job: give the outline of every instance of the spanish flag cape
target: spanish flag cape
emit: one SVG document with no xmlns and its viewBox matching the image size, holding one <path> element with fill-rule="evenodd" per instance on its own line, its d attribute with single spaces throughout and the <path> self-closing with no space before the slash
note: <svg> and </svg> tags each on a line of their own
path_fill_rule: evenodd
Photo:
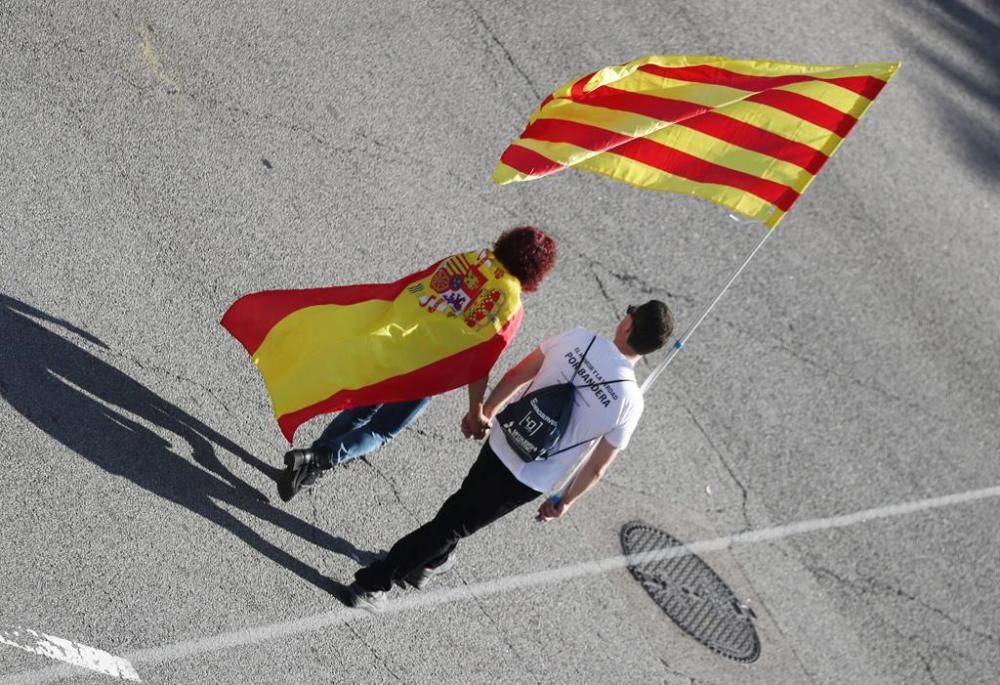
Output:
<svg viewBox="0 0 1000 685">
<path fill-rule="evenodd" d="M 369 404 L 414 400 L 454 389 L 486 376 L 516 332 L 522 317 L 520 284 L 489 250 L 458 254 L 394 282 L 309 289 L 266 291 L 243 296 L 228 309 L 221 323 L 246 349 L 264 380 L 282 433 L 290 443 L 298 426 L 317 415 Z"/>
</svg>

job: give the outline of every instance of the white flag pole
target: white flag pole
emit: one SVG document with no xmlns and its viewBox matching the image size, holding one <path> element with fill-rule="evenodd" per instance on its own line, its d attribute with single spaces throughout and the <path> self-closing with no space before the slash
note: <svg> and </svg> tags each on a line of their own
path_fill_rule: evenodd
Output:
<svg viewBox="0 0 1000 685">
<path fill-rule="evenodd" d="M 644 394 L 648 390 L 663 371 L 684 347 L 686 342 L 711 311 L 765 243 L 774 231 L 774 229 L 769 228 L 761 240 L 753 249 L 742 264 L 696 322 L 673 344 L 673 348 L 664 361 L 659 364 L 641 386 L 641 390 Z"/>
</svg>

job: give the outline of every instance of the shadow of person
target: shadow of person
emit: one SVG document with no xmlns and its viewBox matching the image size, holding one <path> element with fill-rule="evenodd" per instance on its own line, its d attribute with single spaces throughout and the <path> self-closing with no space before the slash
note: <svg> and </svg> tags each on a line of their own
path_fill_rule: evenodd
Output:
<svg viewBox="0 0 1000 685">
<path fill-rule="evenodd" d="M 350 587 L 331 578 L 327 580 L 327 584 L 326 588 L 333 597 L 346 607 L 350 608 L 354 608 L 355 604 L 352 598 L 352 593 Z"/>
<path fill-rule="evenodd" d="M 102 342 L 83 330 L 0 293 L 0 396 L 22 415 L 54 439 L 106 471 L 121 476 L 155 494 L 180 505 L 231 532 L 260 553 L 326 591 L 329 583 L 319 572 L 269 542 L 218 504 L 226 503 L 329 550 L 349 557 L 364 565 L 373 555 L 269 504 L 266 497 L 230 472 L 220 461 L 213 445 L 228 451 L 274 479 L 280 471 L 264 463 L 223 436 L 161 398 L 124 373 L 41 324 L 53 325 L 108 350 Z M 157 426 L 188 445 L 195 463 L 185 458 L 170 443 L 145 425 Z"/>
</svg>

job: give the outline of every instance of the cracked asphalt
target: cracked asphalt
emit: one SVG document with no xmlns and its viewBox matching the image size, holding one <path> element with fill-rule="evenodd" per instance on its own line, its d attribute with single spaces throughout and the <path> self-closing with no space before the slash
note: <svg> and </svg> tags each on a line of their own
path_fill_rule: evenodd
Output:
<svg viewBox="0 0 1000 685">
<path fill-rule="evenodd" d="M 526 319 L 504 367 L 548 335 L 578 323 L 609 332 L 628 304 L 655 296 L 670 302 L 683 329 L 695 320 L 760 238 L 762 229 L 697 199 L 644 192 L 595 176 L 567 173 L 517 187 L 492 187 L 490 169 L 545 94 L 575 75 L 651 53 L 699 53 L 831 63 L 902 60 L 904 67 L 653 390 L 637 436 L 602 484 L 562 521 L 541 527 L 529 506 L 462 544 L 457 567 L 437 587 L 475 590 L 507 577 L 617 556 L 621 525 L 636 518 L 693 541 L 1000 485 L 1000 237 L 997 202 L 1000 173 L 1000 10 L 987 0 L 763 3 L 548 2 L 232 3 L 34 3 L 0 3 L 0 513 L 0 627 L 19 625 L 131 658 L 147 683 L 375 683 L 994 684 L 1000 672 L 1000 603 L 996 498 L 730 548 L 704 558 L 754 612 L 763 653 L 753 665 L 725 661 L 679 631 L 624 569 L 341 621 L 328 587 L 431 515 L 464 475 L 478 448 L 460 437 L 461 393 L 439 397 L 415 425 L 385 450 L 331 474 L 286 506 L 273 489 L 284 446 L 258 376 L 217 320 L 234 299 L 254 290 L 390 280 L 456 250 L 482 247 L 510 225 L 538 223 L 561 242 L 558 270 L 526 304 Z M 106 683 L 105 675 L 50 669 L 51 661 L 0 644 L 0 682 Z M 322 430 L 317 420 L 299 432 L 303 443 Z"/>
</svg>

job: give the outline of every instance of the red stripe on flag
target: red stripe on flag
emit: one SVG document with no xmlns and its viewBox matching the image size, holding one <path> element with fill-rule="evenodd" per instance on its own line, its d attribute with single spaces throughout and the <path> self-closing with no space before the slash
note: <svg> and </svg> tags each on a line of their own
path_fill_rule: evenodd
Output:
<svg viewBox="0 0 1000 685">
<path fill-rule="evenodd" d="M 487 375 L 519 328 L 523 315 L 523 308 L 519 308 L 513 317 L 493 338 L 478 345 L 415 370 L 359 389 L 341 391 L 321 402 L 279 417 L 277 422 L 283 434 L 290 444 L 298 427 L 315 416 L 355 407 L 390 402 L 410 401 L 442 393 L 470 383 Z"/>
<path fill-rule="evenodd" d="M 603 87 L 587 94 L 579 101 L 583 104 L 634 113 L 671 122 L 683 122 L 712 110 L 713 108 L 684 101 L 625 91 L 609 87 Z M 777 90 L 758 93 L 749 96 L 744 100 L 768 105 L 838 134 L 843 138 L 858 120 L 824 103 L 799 94 Z"/>
<path fill-rule="evenodd" d="M 742 190 L 754 195 L 786 212 L 799 195 L 794 189 L 777 182 L 760 178 L 754 175 L 720 166 L 684 152 L 644 139 L 636 139 L 617 148 L 613 152 L 658 169 L 697 182 L 724 185 Z"/>
<path fill-rule="evenodd" d="M 749 96 L 746 100 L 773 107 L 835 133 L 841 137 L 845 137 L 857 121 L 855 117 L 845 114 L 826 104 L 800 94 L 784 91 L 776 90 L 762 92 Z"/>
<path fill-rule="evenodd" d="M 826 79 L 827 82 L 835 84 L 860 95 L 872 101 L 881 91 L 887 82 L 877 78 L 865 76 L 851 76 Z"/>
<path fill-rule="evenodd" d="M 607 86 L 605 86 L 574 100 L 586 105 L 634 113 L 670 122 L 678 121 L 707 112 L 712 108 L 693 103 L 626 91 Z"/>
<path fill-rule="evenodd" d="M 692 181 L 724 185 L 748 192 L 786 211 L 799 195 L 794 189 L 777 182 L 765 179 L 743 172 L 727 168 L 669 146 L 642 138 L 630 138 L 613 133 L 601 128 L 573 121 L 546 119 L 534 122 L 529 128 L 532 132 L 531 138 L 548 142 L 567 143 L 592 151 L 616 154 Z M 618 141 L 614 147 L 608 146 L 611 140 Z"/>
<path fill-rule="evenodd" d="M 714 112 L 708 107 L 687 102 L 625 91 L 609 87 L 603 87 L 583 97 L 582 103 L 592 106 L 639 114 L 667 122 L 675 122 L 728 142 L 795 164 L 814 173 L 826 162 L 826 156 L 805 145 Z M 533 126 L 546 120 L 537 120 L 528 127 L 522 137 L 531 138 L 530 132 Z"/>
<path fill-rule="evenodd" d="M 581 97 L 585 97 L 584 88 L 589 81 L 597 72 L 595 71 L 582 77 L 575 82 L 573 84 L 570 89 L 570 99 L 577 100 Z"/>
<path fill-rule="evenodd" d="M 252 357 L 272 328 L 283 319 L 298 310 L 306 307 L 320 305 L 349 305 L 371 300 L 382 300 L 391 301 L 397 298 L 407 285 L 427 277 L 439 266 L 438 262 L 422 271 L 411 274 L 391 283 L 381 284 L 366 284 L 297 290 L 270 290 L 246 295 L 237 300 L 224 314 L 221 323 L 246 349 Z"/>
<path fill-rule="evenodd" d="M 797 83 L 816 81 L 820 81 L 836 85 L 870 99 L 874 98 L 885 84 L 882 80 L 869 76 L 836 77 L 827 79 L 809 75 L 786 75 L 774 76 L 748 75 L 708 65 L 673 67 L 646 64 L 639 67 L 640 71 L 676 80 L 725 86 L 742 90 L 757 92 L 770 90 Z"/>
<path fill-rule="evenodd" d="M 706 113 L 686 120 L 676 125 L 684 126 L 721 140 L 798 166 L 815 175 L 827 160 L 827 155 L 808 146 L 724 115 L 713 112 Z"/>
<path fill-rule="evenodd" d="M 603 151 L 621 145 L 634 139 L 599 127 L 570 120 L 556 119 L 537 119 L 528 126 L 521 137 L 536 140 L 561 143 L 570 143 L 583 148 L 594 151 Z"/>
<path fill-rule="evenodd" d="M 521 173 L 530 176 L 542 176 L 559 170 L 564 166 L 553 161 L 536 152 L 512 143 L 504 152 L 500 159 L 501 162 Z"/>
</svg>

